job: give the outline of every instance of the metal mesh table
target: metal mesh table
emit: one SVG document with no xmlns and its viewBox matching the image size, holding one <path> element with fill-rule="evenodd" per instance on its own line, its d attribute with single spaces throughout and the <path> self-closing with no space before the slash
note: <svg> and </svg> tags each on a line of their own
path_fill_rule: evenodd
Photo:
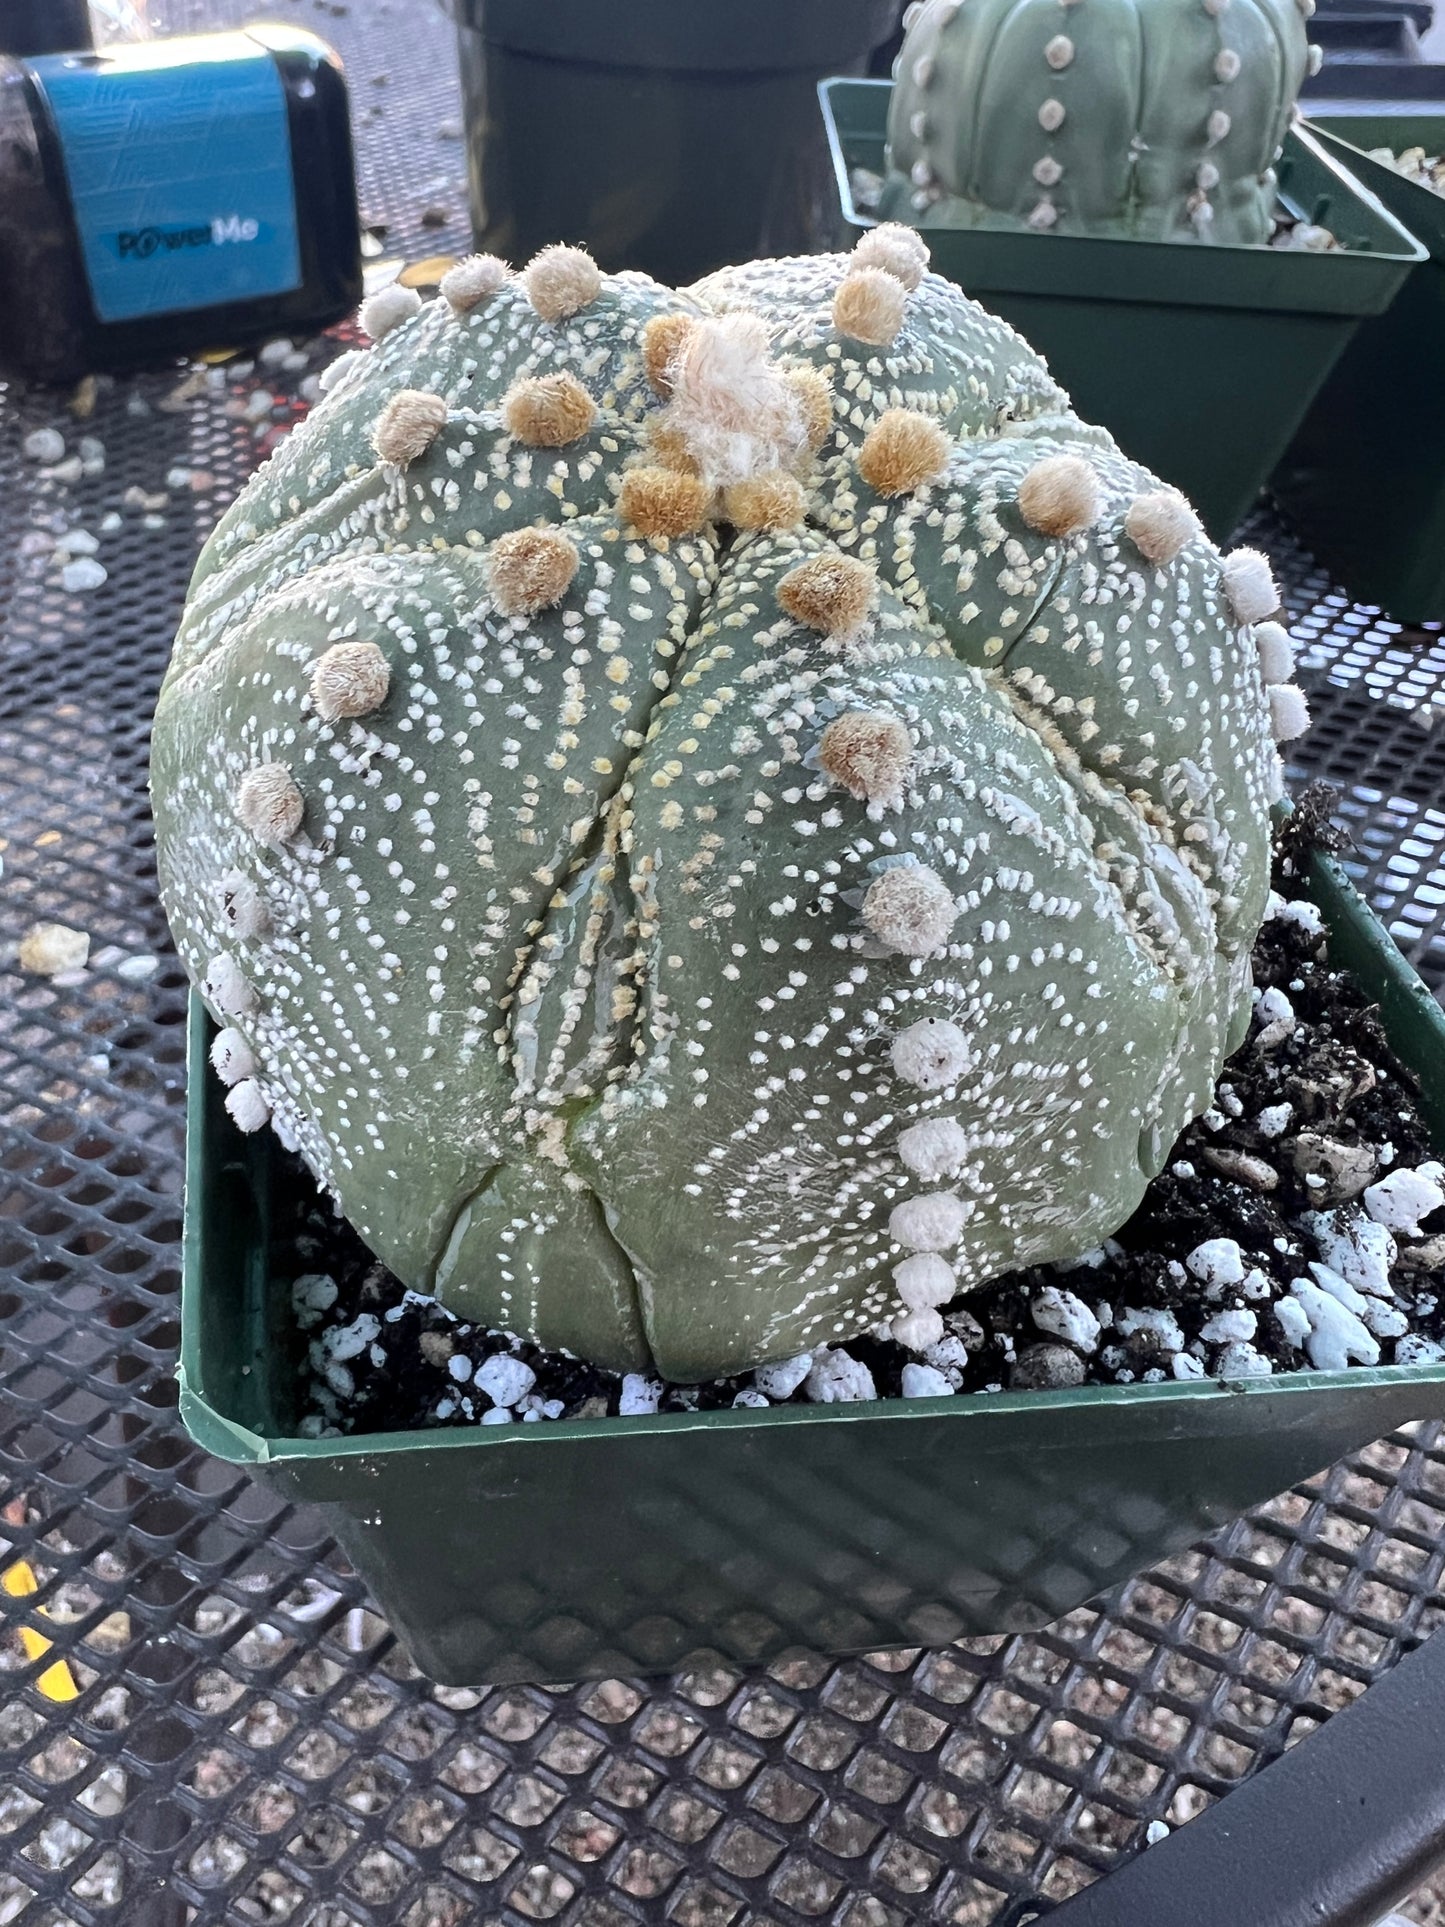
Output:
<svg viewBox="0 0 1445 1927">
<path fill-rule="evenodd" d="M 1106 1609 L 1082 1610 L 1037 1636 L 966 1641 L 947 1650 L 561 1689 L 437 1690 L 411 1670 L 319 1525 L 189 1444 L 175 1413 L 185 987 L 156 902 L 145 780 L 148 719 L 195 553 L 215 514 L 299 407 L 301 372 L 262 365 L 246 378 L 154 376 L 101 388 L 91 419 L 73 421 L 54 398 L 12 393 L 0 403 L 0 1392 L 0 1573 L 33 1575 L 54 1644 L 37 1661 L 8 1639 L 0 1660 L 0 1921 L 42 1927 L 290 1922 L 328 1927 L 459 1927 L 459 1922 L 678 1923 L 1006 1923 L 1075 1891 L 1145 1844 L 1152 1823 L 1187 1820 L 1345 1705 L 1431 1630 L 1445 1601 L 1445 1435 L 1430 1427 L 1376 1445 L 1135 1583 Z M 1445 642 L 1349 606 L 1266 513 L 1248 531 L 1275 554 L 1318 718 L 1295 771 L 1338 783 L 1363 885 L 1423 974 L 1445 983 Z M 463 248 L 460 148 L 436 129 L 458 113 L 449 29 L 440 13 L 327 3 L 284 10 L 329 34 L 349 57 L 366 209 L 391 253 Z M 17 968 L 18 940 L 39 919 L 88 932 L 89 967 L 53 980 Z M 47 539 L 78 525 L 98 533 L 108 581 L 87 594 L 61 592 Z M 41 424 L 98 442 L 73 481 L 42 480 L 19 446 Z M 242 18 L 227 0 L 173 0 L 158 23 L 170 29 Z"/>
</svg>

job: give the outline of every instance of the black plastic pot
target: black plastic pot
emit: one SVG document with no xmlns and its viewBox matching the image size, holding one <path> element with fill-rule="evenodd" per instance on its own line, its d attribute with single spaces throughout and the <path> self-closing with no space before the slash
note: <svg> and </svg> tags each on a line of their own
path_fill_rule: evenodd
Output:
<svg viewBox="0 0 1445 1927">
<path fill-rule="evenodd" d="M 1370 147 L 1445 149 L 1445 98 L 1436 102 L 1341 113 L 1311 123 L 1314 132 L 1429 250 L 1430 259 L 1415 268 L 1389 310 L 1364 322 L 1321 390 L 1272 481 L 1275 494 L 1304 541 L 1357 600 L 1373 603 L 1407 624 L 1445 619 L 1445 385 L 1438 368 L 1445 337 L 1445 198 L 1367 157 Z"/>
<path fill-rule="evenodd" d="M 682 285 L 728 262 L 814 249 L 827 214 L 829 157 L 817 121 L 815 86 L 826 73 L 859 72 L 895 28 L 902 0 L 453 0 L 466 111 L 472 220 L 478 246 L 517 262 L 558 239 L 587 244 L 604 270 L 640 269 L 669 284 Z"/>
<path fill-rule="evenodd" d="M 1042 354 L 1083 418 L 1109 428 L 1125 453 L 1185 491 L 1216 540 L 1230 535 L 1281 458 L 1320 385 L 1362 321 L 1385 310 L 1424 248 L 1307 131 L 1293 129 L 1278 168 L 1281 204 L 1294 213 L 1329 225 L 1345 247 L 1323 253 L 928 225 L 924 231 L 935 269 L 1017 329 Z M 832 80 L 819 89 L 836 167 L 837 243 L 849 247 L 872 220 L 853 200 L 858 170 L 881 174 L 890 88 L 879 82 Z"/>
</svg>

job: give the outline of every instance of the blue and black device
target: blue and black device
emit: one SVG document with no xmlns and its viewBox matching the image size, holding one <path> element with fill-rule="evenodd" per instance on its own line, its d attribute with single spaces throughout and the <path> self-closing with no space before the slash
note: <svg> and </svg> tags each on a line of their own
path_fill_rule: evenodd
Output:
<svg viewBox="0 0 1445 1927">
<path fill-rule="evenodd" d="M 0 372 L 51 382 L 327 325 L 354 308 L 362 293 L 359 229 L 346 84 L 338 57 L 321 39 L 298 29 L 271 26 L 94 48 L 84 7 L 62 0 L 0 0 Z M 82 36 L 82 45 L 56 46 L 60 34 Z"/>
</svg>

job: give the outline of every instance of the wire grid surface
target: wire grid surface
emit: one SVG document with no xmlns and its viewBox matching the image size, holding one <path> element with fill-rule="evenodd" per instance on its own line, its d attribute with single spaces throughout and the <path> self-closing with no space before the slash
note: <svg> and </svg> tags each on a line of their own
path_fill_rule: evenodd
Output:
<svg viewBox="0 0 1445 1927">
<path fill-rule="evenodd" d="M 145 783 L 148 720 L 196 549 L 217 512 L 298 408 L 298 377 L 263 366 L 247 379 L 180 395 L 176 373 L 103 388 L 92 420 L 73 422 L 54 398 L 14 393 L 0 401 L 0 1340 L 0 1575 L 33 1574 L 51 1650 L 32 1659 L 10 1638 L 0 1656 L 0 1922 L 35 1927 L 173 1927 L 266 1920 L 324 1927 L 460 1927 L 461 1922 L 678 1923 L 1006 1923 L 1068 1895 L 1143 1845 L 1151 1822 L 1182 1822 L 1341 1707 L 1434 1627 L 1445 1599 L 1445 1434 L 1432 1426 L 1377 1444 L 1132 1585 L 1106 1611 L 1080 1610 L 1044 1633 L 917 1652 L 559 1689 L 437 1690 L 411 1670 L 319 1524 L 189 1444 L 175 1413 L 185 990 L 156 901 Z M 1349 606 L 1266 515 L 1247 532 L 1275 554 L 1318 718 L 1296 769 L 1337 782 L 1369 896 L 1432 985 L 1445 979 L 1445 644 Z M 458 111 L 448 27 L 424 9 L 291 8 L 343 46 L 358 107 L 364 209 L 408 255 L 463 247 L 458 148 L 435 130 Z M 110 579 L 90 594 L 62 594 L 34 537 L 99 524 L 131 487 L 166 503 L 128 505 L 99 551 Z M 88 931 L 92 961 L 72 978 L 41 979 L 17 968 L 17 942 L 40 919 Z M 105 472 L 57 483 L 20 456 L 23 435 L 44 424 L 104 442 Z M 219 0 L 175 0 L 161 25 L 219 24 L 243 13 Z M 279 397 L 267 420 L 246 419 L 246 399 L 263 385 Z"/>
</svg>

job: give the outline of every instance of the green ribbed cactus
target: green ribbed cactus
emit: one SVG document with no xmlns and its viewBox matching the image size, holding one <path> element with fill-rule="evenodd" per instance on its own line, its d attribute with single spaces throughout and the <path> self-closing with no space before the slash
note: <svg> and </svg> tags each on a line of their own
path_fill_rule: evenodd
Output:
<svg viewBox="0 0 1445 1927">
<path fill-rule="evenodd" d="M 1264 245 L 1270 240 L 1275 210 L 1274 171 L 1301 85 L 1319 54 L 1307 44 L 1304 24 L 1315 0 L 926 0 L 915 8 L 898 64 L 889 117 L 889 169 L 882 211 L 913 226 L 1019 227 L 1070 234 Z"/>
<path fill-rule="evenodd" d="M 905 1344 L 937 1337 L 940 1303 L 1009 1266 L 1080 1253 L 1126 1218 L 1247 1021 L 1250 948 L 1265 904 L 1276 735 L 1301 722 L 1267 564 L 1249 551 L 1222 560 L 1185 505 L 1079 420 L 1028 346 L 925 267 L 916 234 L 878 228 L 854 254 L 729 268 L 682 295 L 554 249 L 516 276 L 486 257 L 458 265 L 428 308 L 400 290 L 367 304 L 376 347 L 339 363 L 325 399 L 241 494 L 203 552 L 155 720 L 153 787 L 162 890 L 181 954 L 222 1026 L 212 1058 L 242 1129 L 275 1128 L 397 1275 L 466 1315 L 615 1366 L 695 1379 L 790 1355 L 889 1319 Z"/>
</svg>

